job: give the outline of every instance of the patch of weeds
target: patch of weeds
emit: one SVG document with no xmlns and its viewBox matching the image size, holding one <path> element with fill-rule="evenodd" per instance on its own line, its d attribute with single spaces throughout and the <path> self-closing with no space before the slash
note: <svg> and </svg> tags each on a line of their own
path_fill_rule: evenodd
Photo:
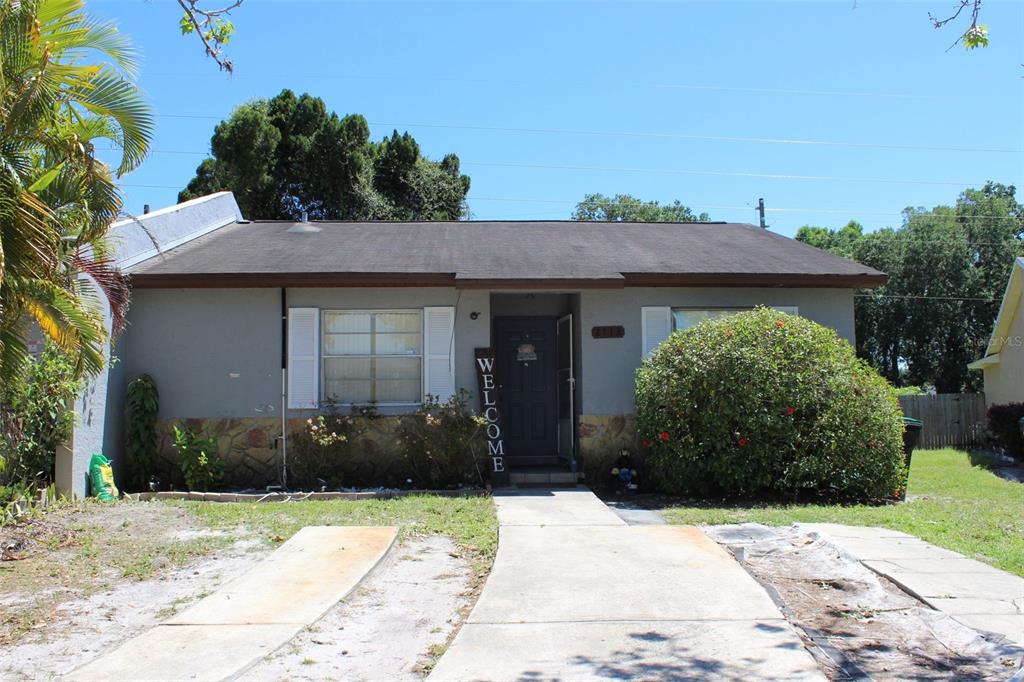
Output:
<svg viewBox="0 0 1024 682">
<path fill-rule="evenodd" d="M 449 647 L 449 642 L 441 644 L 434 644 L 430 646 L 424 654 L 425 660 L 415 667 L 414 671 L 426 678 L 432 671 L 441 657 L 442 657 Z"/>
<path fill-rule="evenodd" d="M 863 621 L 868 621 L 877 617 L 881 612 L 880 610 L 864 606 L 858 606 L 852 609 L 838 610 L 834 611 L 835 615 L 844 618 Z"/>
<path fill-rule="evenodd" d="M 392 499 L 364 500 L 325 500 L 294 502 L 228 503 L 177 501 L 169 503 L 186 509 L 213 528 L 230 529 L 248 528 L 275 543 L 285 540 L 306 525 L 397 525 L 400 540 L 433 534 L 449 535 L 472 564 L 475 572 L 483 577 L 489 571 L 497 546 L 497 521 L 492 499 L 487 496 L 451 497 L 431 495 L 411 495 Z"/>
<path fill-rule="evenodd" d="M 857 504 L 790 504 L 755 502 L 718 503 L 703 501 L 692 501 L 667 509 L 664 515 L 670 524 L 714 525 L 749 522 L 782 527 L 794 523 L 835 523 L 859 526 L 878 526 L 904 532 L 1018 575 L 1024 575 L 1024 485 L 1002 479 L 985 467 L 974 463 L 970 453 L 954 449 L 916 450 L 913 455 L 908 486 L 908 501 L 896 504 L 875 505 Z"/>
<path fill-rule="evenodd" d="M 310 665 L 314 665 L 318 662 L 316 660 L 307 657 L 307 658 L 302 659 L 301 664 L 306 666 Z"/>
</svg>

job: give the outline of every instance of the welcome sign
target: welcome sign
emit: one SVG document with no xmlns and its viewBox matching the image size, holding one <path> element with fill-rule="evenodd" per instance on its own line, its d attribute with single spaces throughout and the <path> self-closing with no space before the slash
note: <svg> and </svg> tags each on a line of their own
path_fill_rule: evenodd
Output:
<svg viewBox="0 0 1024 682">
<path fill-rule="evenodd" d="M 476 348 L 475 353 L 481 413 L 486 422 L 486 435 L 488 454 L 491 460 L 491 473 L 492 485 L 507 485 L 508 476 L 505 466 L 505 456 L 501 412 L 499 402 L 499 393 L 494 371 L 496 354 L 493 348 Z"/>
</svg>

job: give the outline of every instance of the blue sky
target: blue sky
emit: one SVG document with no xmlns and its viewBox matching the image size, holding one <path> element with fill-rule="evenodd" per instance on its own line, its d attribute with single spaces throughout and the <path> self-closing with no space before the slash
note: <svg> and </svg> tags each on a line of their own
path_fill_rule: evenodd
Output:
<svg viewBox="0 0 1024 682">
<path fill-rule="evenodd" d="M 214 125 L 240 103 L 287 89 L 319 95 L 336 112 L 364 114 L 376 139 L 396 128 L 410 131 L 430 158 L 457 152 L 473 182 L 469 200 L 474 219 L 568 218 L 576 201 L 589 192 L 628 193 L 645 199 L 680 200 L 718 220 L 755 222 L 757 197 L 765 197 L 771 228 L 789 236 L 802 224 L 838 226 L 854 218 L 870 229 L 898 224 L 901 208 L 952 203 L 961 189 L 991 180 L 1024 186 L 1024 3 L 985 2 L 983 21 L 990 25 L 991 47 L 970 52 L 950 47 L 957 29 L 933 30 L 927 16 L 953 8 L 954 0 L 910 2 L 727 2 L 417 3 L 248 0 L 233 16 L 238 31 L 228 50 L 237 74 L 228 77 L 202 55 L 199 43 L 178 33 L 178 6 L 170 0 L 90 1 L 87 8 L 96 15 L 115 20 L 141 49 L 144 59 L 141 83 L 158 113 L 154 153 L 141 168 L 124 178 L 127 211 L 172 204 L 207 150 Z M 711 137 L 835 142 L 840 144 L 772 143 Z M 831 179 L 778 178 L 766 175 L 827 177 Z"/>
</svg>

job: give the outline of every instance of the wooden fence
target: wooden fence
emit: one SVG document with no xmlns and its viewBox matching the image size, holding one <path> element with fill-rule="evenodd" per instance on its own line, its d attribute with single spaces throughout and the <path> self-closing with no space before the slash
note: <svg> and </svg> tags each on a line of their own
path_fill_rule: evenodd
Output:
<svg viewBox="0 0 1024 682">
<path fill-rule="evenodd" d="M 923 428 L 918 447 L 944 447 L 948 446 L 977 447 L 985 445 L 986 433 L 986 408 L 984 394 L 961 393 L 913 396 L 900 396 L 899 401 L 906 416 L 921 420 Z"/>
</svg>

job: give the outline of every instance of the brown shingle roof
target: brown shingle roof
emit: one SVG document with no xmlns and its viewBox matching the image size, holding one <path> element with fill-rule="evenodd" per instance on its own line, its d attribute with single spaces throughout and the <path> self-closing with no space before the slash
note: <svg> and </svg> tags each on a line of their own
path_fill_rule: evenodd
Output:
<svg viewBox="0 0 1024 682">
<path fill-rule="evenodd" d="M 886 279 L 879 271 L 748 224 L 718 223 L 649 223 L 546 221 L 376 222 L 326 222 L 302 224 L 258 221 L 228 225 L 129 269 L 135 286 L 268 286 L 450 283 L 462 286 L 538 285 L 616 286 L 635 284 L 664 285 L 757 285 L 857 287 L 881 285 Z"/>
</svg>

